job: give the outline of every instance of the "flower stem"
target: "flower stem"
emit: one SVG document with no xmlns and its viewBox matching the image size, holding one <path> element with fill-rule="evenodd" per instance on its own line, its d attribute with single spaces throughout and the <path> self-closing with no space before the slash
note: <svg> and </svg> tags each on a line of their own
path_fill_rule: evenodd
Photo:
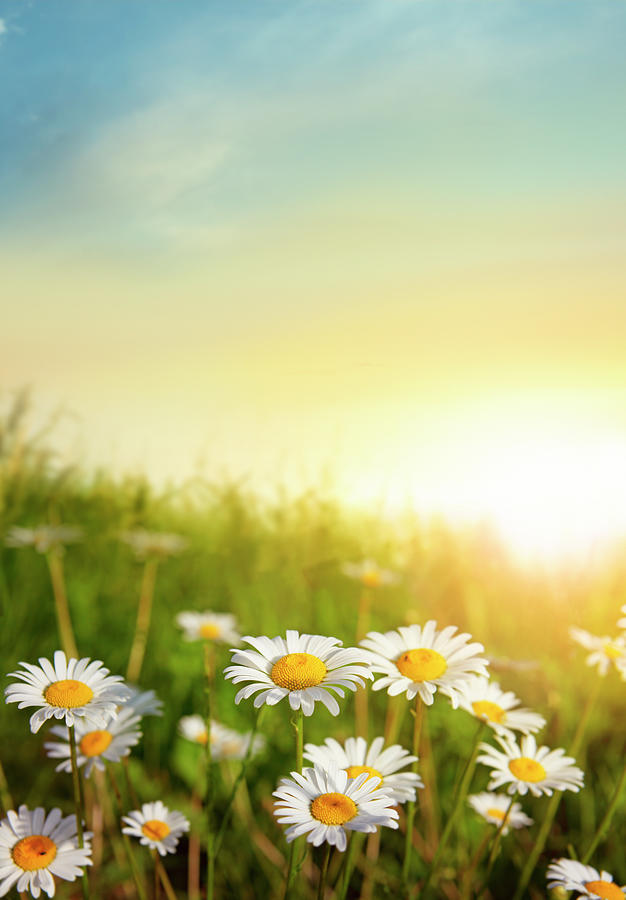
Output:
<svg viewBox="0 0 626 900">
<path fill-rule="evenodd" d="M 296 771 L 301 774 L 303 765 L 303 748 L 304 744 L 303 727 L 303 713 L 301 707 L 290 720 L 295 733 L 296 743 Z M 291 844 L 288 866 L 285 883 L 285 892 L 284 896 L 287 897 L 296 873 L 294 865 L 295 861 L 296 847 L 299 842 L 296 838 Z"/>
<path fill-rule="evenodd" d="M 84 847 L 83 820 L 83 807 L 81 794 L 80 777 L 77 761 L 77 756 L 74 726 L 68 726 L 68 732 L 72 773 L 78 846 L 82 849 Z M 82 877 L 82 890 L 84 900 L 88 900 L 89 896 L 89 884 L 86 870 L 84 870 Z"/>
<path fill-rule="evenodd" d="M 611 822 L 612 817 L 619 803 L 622 792 L 626 783 L 626 763 L 625 763 L 619 780 L 611 800 L 588 848 L 581 861 L 583 864 L 587 864 Z"/>
<path fill-rule="evenodd" d="M 255 720 L 240 770 L 235 779 L 228 798 L 222 812 L 222 820 L 214 844 L 214 854 L 218 854 L 223 840 L 228 822 L 228 817 L 240 784 L 244 777 L 252 754 L 254 741 L 265 707 L 263 706 L 259 711 Z"/>
<path fill-rule="evenodd" d="M 368 692 L 366 687 L 357 688 L 355 695 L 355 729 L 356 735 L 368 739 L 369 726 L 368 715 Z M 365 635 L 369 626 L 369 613 L 371 602 L 371 592 L 367 588 L 363 588 L 359 601 L 355 640 L 357 644 Z"/>
<path fill-rule="evenodd" d="M 497 857 L 502 836 L 513 807 L 517 794 L 516 790 L 512 795 L 504 815 L 498 827 L 494 836 L 488 860 L 486 873 L 484 881 L 483 892 L 486 888 Z"/>
<path fill-rule="evenodd" d="M 562 791 L 555 791 L 549 801 L 545 816 L 534 846 L 527 860 L 521 875 L 513 900 L 519 900 L 523 897 L 540 855 L 545 845 L 550 829 L 558 808 L 562 795 Z"/>
<path fill-rule="evenodd" d="M 358 851 L 363 840 L 357 832 L 352 832 L 349 841 L 345 863 L 344 872 L 341 887 L 336 900 L 345 900 L 355 863 Z"/>
<path fill-rule="evenodd" d="M 46 553 L 46 558 L 49 569 L 54 598 L 59 635 L 63 649 L 68 657 L 78 658 L 78 652 L 73 630 L 66 591 L 62 560 L 58 549 L 53 549 Z"/>
<path fill-rule="evenodd" d="M 157 856 L 155 865 L 159 878 L 167 896 L 168 900 L 177 900 L 176 894 L 174 890 L 168 875 L 159 856 Z"/>
<path fill-rule="evenodd" d="M 413 847 L 413 829 L 416 807 L 416 801 L 409 801 L 407 805 L 407 809 L 405 843 L 404 859 L 402 871 L 402 880 L 406 886 L 408 883 Z M 414 719 L 412 752 L 415 757 L 419 757 L 419 747 L 424 715 L 424 705 L 418 693 L 414 715 Z M 417 772 L 418 758 L 412 764 L 411 770 L 415 775 Z"/>
<path fill-rule="evenodd" d="M 138 681 L 142 667 L 150 624 L 158 559 L 154 556 L 146 560 L 143 573 L 135 630 L 129 658 L 126 679 L 134 684 Z"/>
<path fill-rule="evenodd" d="M 602 682 L 600 677 L 596 677 L 594 687 L 588 696 L 586 704 L 579 719 L 577 728 L 568 754 L 577 758 L 591 713 L 597 702 Z"/>
<path fill-rule="evenodd" d="M 317 900 L 323 900 L 325 893 L 329 861 L 331 852 L 331 845 L 326 842 L 320 873 L 317 896 Z"/>
<path fill-rule="evenodd" d="M 215 783 L 211 745 L 212 698 L 215 662 L 214 657 L 214 645 L 206 641 L 204 645 L 204 661 L 206 684 L 206 732 L 207 736 L 206 745 L 206 796 L 205 800 L 206 812 L 207 842 L 207 900 L 213 900 L 214 894 L 215 864 L 216 849 L 215 838 L 213 831 L 213 812 Z"/>
<path fill-rule="evenodd" d="M 491 837 L 491 827 L 485 827 L 484 834 L 475 853 L 463 875 L 462 881 L 461 900 L 469 900 L 473 876 L 475 871 L 482 859 L 489 844 Z"/>
<path fill-rule="evenodd" d="M 122 836 L 124 843 L 125 852 L 130 866 L 137 891 L 140 900 L 146 900 L 146 892 L 143 884 L 143 880 L 135 859 L 130 839 L 128 835 L 122 831 Z M 120 816 L 123 807 L 122 800 L 118 785 L 110 765 L 106 763 L 106 770 L 116 801 L 118 807 L 117 812 Z"/>
<path fill-rule="evenodd" d="M 435 874 L 439 861 L 451 835 L 458 814 L 466 798 L 476 766 L 476 759 L 478 755 L 481 737 L 486 726 L 485 722 L 481 720 L 475 734 L 472 752 L 465 765 L 457 790 L 452 810 L 448 818 L 439 842 L 428 873 L 422 888 L 422 892 L 425 896 Z"/>
<path fill-rule="evenodd" d="M 0 762 L 0 802 L 5 813 L 9 810 L 14 808 L 13 806 L 13 802 L 4 770 Z"/>
</svg>

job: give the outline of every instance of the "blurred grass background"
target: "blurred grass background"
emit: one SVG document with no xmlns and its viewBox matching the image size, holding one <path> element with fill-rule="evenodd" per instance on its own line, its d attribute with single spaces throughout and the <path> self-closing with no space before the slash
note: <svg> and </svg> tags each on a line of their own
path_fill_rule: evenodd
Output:
<svg viewBox="0 0 626 900">
<path fill-rule="evenodd" d="M 134 628 L 142 566 L 118 535 L 133 528 L 179 533 L 190 541 L 184 554 L 162 561 L 157 572 L 154 610 L 140 686 L 154 689 L 165 704 L 163 719 L 144 719 L 144 741 L 133 751 L 131 771 L 142 801 L 160 798 L 191 817 L 199 832 L 203 826 L 198 811 L 191 808 L 190 791 L 202 791 L 202 751 L 176 735 L 180 716 L 205 710 L 201 645 L 184 643 L 174 620 L 177 611 L 190 609 L 234 612 L 243 634 L 279 635 L 287 628 L 332 635 L 353 644 L 360 585 L 341 573 L 341 564 L 370 557 L 401 575 L 399 583 L 375 591 L 370 628 L 383 630 L 432 618 L 470 632 L 494 659 L 494 677 L 549 720 L 539 742 L 567 747 L 596 674 L 584 665 L 585 653 L 567 637 L 572 623 L 598 634 L 613 634 L 620 607 L 626 600 L 626 557 L 621 546 L 605 557 L 602 565 L 535 569 L 519 566 L 487 528 L 459 531 L 444 523 L 408 515 L 393 523 L 342 507 L 328 492 L 312 490 L 293 498 L 277 490 L 274 502 L 260 501 L 245 485 L 196 480 L 175 488 L 158 490 L 141 477 L 117 477 L 105 471 L 86 473 L 75 467 L 60 468 L 54 452 L 54 425 L 35 434 L 29 429 L 28 394 L 22 393 L 0 419 L 0 536 L 11 527 L 60 522 L 83 527 L 85 540 L 67 548 L 63 560 L 74 629 L 81 654 L 101 659 L 115 673 L 125 673 Z M 268 747 L 251 765 L 249 788 L 254 827 L 242 795 L 218 863 L 218 897 L 266 897 L 277 892 L 275 851 L 263 844 L 268 840 L 283 854 L 286 845 L 271 815 L 271 793 L 277 781 L 293 767 L 293 737 L 285 702 L 266 712 L 263 727 Z M 567 854 L 568 843 L 580 851 L 588 841 L 612 791 L 625 753 L 624 684 L 613 673 L 606 680 L 589 725 L 587 745 L 579 762 L 586 772 L 586 790 L 565 795 L 549 845 L 549 856 Z M 50 657 L 59 644 L 46 559 L 31 548 L 12 549 L 0 542 L 1 641 L 3 672 L 13 672 L 19 661 Z M 70 777 L 56 772 L 44 753 L 45 729 L 35 736 L 28 731 L 28 711 L 0 705 L 1 760 L 14 802 L 72 810 Z M 436 816 L 446 815 L 460 762 L 467 756 L 475 722 L 439 698 L 427 715 L 437 781 Z M 508 897 L 532 840 L 532 832 L 507 837 L 491 890 L 493 898 Z M 468 859 L 483 826 L 469 811 L 450 854 L 442 896 L 458 897 L 457 868 Z M 320 742 L 328 735 L 343 738 L 353 733 L 354 711 L 351 696 L 335 720 L 320 704 L 305 726 L 305 740 Z M 622 848 L 626 815 L 623 804 L 591 863 L 613 872 L 618 882 L 626 880 Z M 218 676 L 214 714 L 222 722 L 242 731 L 254 722 L 251 701 L 234 707 L 235 688 Z M 384 837 L 377 896 L 391 895 L 402 852 L 402 836 L 389 832 Z M 104 849 L 97 897 L 128 897 L 128 873 Z M 184 896 L 186 880 L 186 842 L 167 865 L 176 889 Z M 370 694 L 371 738 L 383 730 L 386 695 Z M 532 896 L 544 896 L 545 857 L 536 872 Z M 524 810 L 539 822 L 546 802 L 524 800 Z M 312 895 L 310 866 L 302 874 L 303 897 Z M 222 796 L 238 765 L 223 766 Z M 484 789 L 488 771 L 480 766 L 472 790 Z M 228 647 L 217 650 L 218 670 L 229 662 Z M 400 742 L 409 747 L 410 721 L 406 716 Z M 76 895 L 74 886 L 60 884 L 60 897 Z M 359 895 L 360 873 L 354 878 L 354 897 Z"/>
</svg>

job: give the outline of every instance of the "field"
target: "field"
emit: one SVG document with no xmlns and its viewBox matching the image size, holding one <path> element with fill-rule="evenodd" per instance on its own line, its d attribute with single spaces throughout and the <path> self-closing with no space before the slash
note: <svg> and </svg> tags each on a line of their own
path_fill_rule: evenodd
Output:
<svg viewBox="0 0 626 900">
<path fill-rule="evenodd" d="M 124 813 L 135 808 L 133 794 L 142 802 L 160 799 L 189 818 L 192 831 L 163 862 L 177 898 L 188 896 L 188 865 L 200 856 L 199 891 L 206 897 L 206 772 L 204 748 L 179 736 L 178 723 L 182 715 L 207 714 L 207 692 L 202 641 L 186 642 L 174 618 L 181 610 L 232 612 L 242 635 L 281 635 L 288 629 L 336 637 L 354 647 L 358 628 L 383 631 L 435 619 L 439 628 L 452 624 L 484 645 L 493 677 L 548 721 L 537 743 L 569 749 L 579 729 L 577 763 L 585 773 L 584 789 L 564 792 L 524 897 L 547 897 L 546 866 L 555 857 L 582 858 L 611 802 L 625 762 L 624 683 L 613 669 L 605 679 L 585 665 L 586 651 L 568 636 L 572 624 L 600 635 L 613 634 L 626 593 L 626 560 L 618 551 L 590 567 L 578 563 L 554 571 L 519 567 L 487 529 L 457 532 L 444 523 L 408 518 L 390 525 L 371 514 L 351 512 L 320 491 L 262 502 L 242 485 L 194 482 L 174 490 L 155 491 L 143 478 L 116 479 L 104 472 L 60 471 L 45 435 L 29 436 L 24 410 L 17 408 L 3 420 L 0 438 L 0 534 L 45 523 L 80 526 L 83 539 L 67 546 L 62 554 L 0 544 L 1 634 L 3 673 L 15 672 L 20 662 L 48 658 L 60 647 L 50 573 L 63 578 L 79 654 L 102 660 L 112 673 L 126 674 L 146 565 L 155 575 L 151 618 L 139 685 L 154 690 L 164 704 L 162 717 L 144 718 L 142 743 L 132 749 L 128 767 L 113 764 Z M 400 830 L 384 829 L 353 852 L 348 897 L 418 897 L 453 805 L 461 773 L 472 751 L 477 721 L 438 692 L 426 713 L 419 751 L 424 790 L 419 791 L 409 877 L 403 878 L 406 814 L 400 811 Z M 272 791 L 295 767 L 295 742 L 289 706 L 283 701 L 265 709 L 259 728 L 266 746 L 251 758 L 233 806 L 215 862 L 214 897 L 281 897 L 290 849 L 272 813 Z M 503 835 L 486 883 L 489 844 L 482 859 L 471 863 L 486 833 L 492 841 L 496 831 L 464 803 L 431 883 L 429 897 L 480 896 L 501 900 L 512 897 L 535 844 L 551 800 L 518 797 L 534 825 Z M 72 779 L 45 754 L 46 727 L 32 735 L 27 724 L 30 711 L 1 705 L 2 805 L 59 806 L 67 816 L 74 811 Z M 85 780 L 86 820 L 93 837 L 94 864 L 89 875 L 91 898 L 136 897 L 136 888 L 119 831 L 117 800 L 103 772 Z M 250 731 L 256 718 L 251 699 L 234 705 L 236 688 L 221 675 L 231 656 L 229 646 L 214 641 L 215 675 L 211 699 L 214 719 L 240 732 Z M 410 749 L 414 726 L 408 699 L 368 690 L 367 730 L 370 740 L 397 721 L 397 742 Z M 320 744 L 330 736 L 342 741 L 355 733 L 355 694 L 348 693 L 336 718 L 319 703 L 304 721 L 304 741 Z M 626 813 L 623 797 L 588 863 L 612 873 L 618 885 L 626 880 L 623 849 Z M 137 529 L 182 535 L 187 543 L 181 552 L 151 562 L 138 558 L 119 535 Z M 241 762 L 229 759 L 211 765 L 212 829 L 217 832 Z M 293 883 L 291 897 L 317 897 L 323 849 L 310 849 Z M 398 575 L 391 584 L 365 586 L 342 569 L 367 557 Z M 165 889 L 153 883 L 151 854 L 135 840 L 132 849 L 148 897 Z M 324 896 L 339 897 L 342 889 L 341 853 L 331 854 Z M 81 897 L 81 880 L 56 884 L 59 898 Z M 470 792 L 486 790 L 489 768 L 477 765 Z"/>
</svg>

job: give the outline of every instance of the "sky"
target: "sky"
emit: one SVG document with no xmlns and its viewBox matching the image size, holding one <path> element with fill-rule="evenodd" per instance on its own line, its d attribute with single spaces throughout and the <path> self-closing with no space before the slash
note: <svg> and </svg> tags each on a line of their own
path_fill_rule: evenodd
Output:
<svg viewBox="0 0 626 900">
<path fill-rule="evenodd" d="M 0 271 L 1 275 L 0 404 L 22 385 L 31 383 L 37 417 L 61 406 L 68 412 L 57 438 L 63 456 L 121 470 L 145 470 L 158 482 L 183 480 L 196 473 L 243 478 L 263 493 L 282 483 L 296 489 L 330 480 L 339 496 L 352 503 L 375 503 L 384 515 L 408 507 L 461 522 L 488 519 L 519 551 L 548 554 L 589 552 L 610 537 L 626 535 L 626 166 L 626 55 L 626 1 L 520 0 L 242 0 L 235 2 L 0 0 Z"/>
</svg>

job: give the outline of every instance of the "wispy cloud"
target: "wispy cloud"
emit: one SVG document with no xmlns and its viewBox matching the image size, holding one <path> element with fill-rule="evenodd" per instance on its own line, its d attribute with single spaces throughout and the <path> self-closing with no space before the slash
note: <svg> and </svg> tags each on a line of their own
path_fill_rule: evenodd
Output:
<svg viewBox="0 0 626 900">
<path fill-rule="evenodd" d="M 4 19 L 0 18 L 0 36 L 6 34 L 7 30 L 7 28 L 6 23 Z"/>
</svg>

